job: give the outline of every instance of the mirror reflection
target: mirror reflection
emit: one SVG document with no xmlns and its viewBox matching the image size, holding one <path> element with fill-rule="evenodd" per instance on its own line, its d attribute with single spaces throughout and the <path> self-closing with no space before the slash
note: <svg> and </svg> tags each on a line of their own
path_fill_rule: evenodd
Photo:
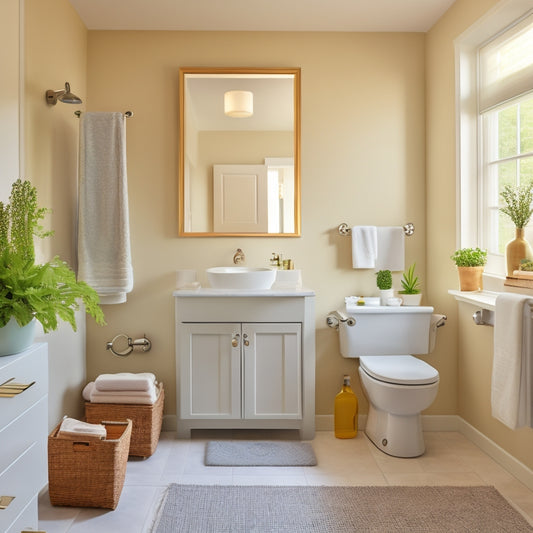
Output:
<svg viewBox="0 0 533 533">
<path fill-rule="evenodd" d="M 180 217 L 179 232 L 181 236 L 243 235 L 264 236 L 280 235 L 300 236 L 300 171 L 299 166 L 300 134 L 300 69 L 279 69 L 181 68 L 180 73 Z"/>
</svg>

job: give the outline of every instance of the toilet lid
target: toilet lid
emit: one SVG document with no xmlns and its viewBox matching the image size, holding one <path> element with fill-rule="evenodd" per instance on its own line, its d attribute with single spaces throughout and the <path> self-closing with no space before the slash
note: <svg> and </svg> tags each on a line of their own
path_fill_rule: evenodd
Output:
<svg viewBox="0 0 533 533">
<path fill-rule="evenodd" d="M 418 385 L 434 383 L 438 381 L 439 375 L 437 370 L 425 362 L 410 355 L 399 355 L 397 356 L 368 356 L 360 357 L 360 365 L 363 370 L 372 377 L 381 381 L 393 384 Z"/>
</svg>

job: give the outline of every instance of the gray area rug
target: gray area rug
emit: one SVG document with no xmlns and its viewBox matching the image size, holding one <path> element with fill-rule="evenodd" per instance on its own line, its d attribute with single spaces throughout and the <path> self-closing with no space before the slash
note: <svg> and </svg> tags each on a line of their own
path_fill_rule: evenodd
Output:
<svg viewBox="0 0 533 533">
<path fill-rule="evenodd" d="M 206 444 L 205 461 L 206 466 L 315 466 L 317 462 L 311 443 L 295 441 L 227 441 L 211 441 Z"/>
<path fill-rule="evenodd" d="M 520 533 L 533 531 L 524 518 L 492 487 L 446 487 L 438 486 L 410 487 L 316 487 L 306 486 L 294 487 L 270 486 L 203 486 L 170 484 L 168 488 L 151 533 L 176 533 L 185 532 L 220 533 L 280 532 L 293 533 L 342 533 L 365 532 L 445 533 L 499 532 Z"/>
</svg>

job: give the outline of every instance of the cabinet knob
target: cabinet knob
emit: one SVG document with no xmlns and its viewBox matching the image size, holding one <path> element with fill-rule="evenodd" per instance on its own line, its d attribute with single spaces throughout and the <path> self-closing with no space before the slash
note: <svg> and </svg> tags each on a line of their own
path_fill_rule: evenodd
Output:
<svg viewBox="0 0 533 533">
<path fill-rule="evenodd" d="M 238 347 L 239 343 L 239 334 L 237 334 L 232 338 L 231 345 L 232 343 L 232 347 Z"/>
</svg>

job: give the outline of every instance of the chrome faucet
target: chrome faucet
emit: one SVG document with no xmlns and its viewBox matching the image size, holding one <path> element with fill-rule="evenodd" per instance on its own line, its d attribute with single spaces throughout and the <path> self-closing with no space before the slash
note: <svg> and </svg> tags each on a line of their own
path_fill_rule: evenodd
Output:
<svg viewBox="0 0 533 533">
<path fill-rule="evenodd" d="M 245 262 L 245 255 L 242 249 L 238 248 L 236 252 L 233 257 L 233 263 L 237 265 Z"/>
</svg>

